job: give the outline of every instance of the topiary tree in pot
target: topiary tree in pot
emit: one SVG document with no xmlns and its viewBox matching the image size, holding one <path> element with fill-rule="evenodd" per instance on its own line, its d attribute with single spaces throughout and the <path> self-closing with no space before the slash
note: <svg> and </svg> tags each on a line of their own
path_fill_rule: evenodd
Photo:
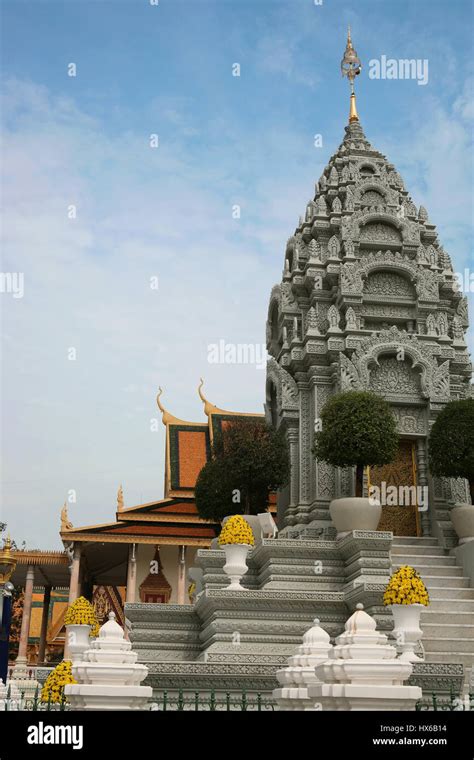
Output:
<svg viewBox="0 0 474 760">
<path fill-rule="evenodd" d="M 383 398 L 369 391 L 349 391 L 332 396 L 321 411 L 321 429 L 315 435 L 313 454 L 318 459 L 338 467 L 356 466 L 356 497 L 333 500 L 330 505 L 330 514 L 340 536 L 354 529 L 376 530 L 381 514 L 381 504 L 375 499 L 363 498 L 363 476 L 365 467 L 387 464 L 393 460 L 398 448 L 399 437 L 396 428 L 396 422 L 389 404 Z"/>
<path fill-rule="evenodd" d="M 266 424 L 263 419 L 236 417 L 214 440 L 210 459 L 200 472 L 196 482 L 195 491 L 196 504 L 199 515 L 204 519 L 220 522 L 230 515 L 245 514 L 253 528 L 260 530 L 258 519 L 254 516 L 268 508 L 270 494 L 286 485 L 290 474 L 290 466 L 288 446 L 283 430 L 275 430 Z"/>
<path fill-rule="evenodd" d="M 474 399 L 463 399 L 449 402 L 440 413 L 434 423 L 429 438 L 429 465 L 431 473 L 435 476 L 443 477 L 464 478 L 469 482 L 471 501 L 474 504 Z M 461 544 L 474 539 L 474 505 L 460 504 L 451 509 L 451 518 Z"/>
</svg>

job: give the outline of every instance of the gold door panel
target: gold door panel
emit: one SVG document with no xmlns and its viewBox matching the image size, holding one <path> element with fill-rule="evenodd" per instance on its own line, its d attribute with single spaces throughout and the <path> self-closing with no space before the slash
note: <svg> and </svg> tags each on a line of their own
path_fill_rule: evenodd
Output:
<svg viewBox="0 0 474 760">
<path fill-rule="evenodd" d="M 384 481 L 387 489 L 391 486 L 402 487 L 417 486 L 416 461 L 416 450 L 414 441 L 401 440 L 396 457 L 390 464 L 368 468 L 368 481 L 369 487 L 375 485 L 381 488 Z M 418 506 L 416 504 L 399 506 L 382 505 L 382 514 L 377 530 L 392 531 L 395 535 L 412 536 L 420 535 L 419 517 Z"/>
</svg>

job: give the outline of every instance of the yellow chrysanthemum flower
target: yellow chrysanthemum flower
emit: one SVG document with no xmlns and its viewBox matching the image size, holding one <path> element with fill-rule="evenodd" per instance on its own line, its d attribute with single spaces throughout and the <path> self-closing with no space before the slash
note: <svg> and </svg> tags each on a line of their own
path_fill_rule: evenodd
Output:
<svg viewBox="0 0 474 760">
<path fill-rule="evenodd" d="M 86 598 L 82 596 L 77 599 L 69 606 L 64 619 L 64 625 L 91 625 L 90 637 L 94 637 L 98 636 L 99 629 L 99 625 L 93 605 Z"/>
<path fill-rule="evenodd" d="M 429 596 L 425 585 L 418 572 L 412 566 L 402 566 L 392 575 L 385 591 L 383 599 L 384 605 L 395 604 L 412 604 L 419 603 L 428 606 L 429 602 Z"/>
<path fill-rule="evenodd" d="M 40 699 L 44 703 L 61 703 L 63 696 L 64 686 L 67 684 L 73 684 L 78 682 L 72 677 L 72 664 L 70 660 L 59 663 L 55 668 L 48 676 L 43 686 Z"/>
<path fill-rule="evenodd" d="M 218 541 L 219 546 L 231 544 L 244 544 L 254 546 L 254 538 L 251 527 L 241 515 L 234 515 L 227 520 L 219 536 Z"/>
</svg>

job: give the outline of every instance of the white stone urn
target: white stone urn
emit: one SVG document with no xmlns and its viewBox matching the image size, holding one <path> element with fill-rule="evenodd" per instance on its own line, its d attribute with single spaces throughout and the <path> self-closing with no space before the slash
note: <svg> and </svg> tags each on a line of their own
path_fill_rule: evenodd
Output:
<svg viewBox="0 0 474 760">
<path fill-rule="evenodd" d="M 390 605 L 394 620 L 395 625 L 391 635 L 396 639 L 398 651 L 402 651 L 398 659 L 408 662 L 419 662 L 423 660 L 415 654 L 415 648 L 422 636 L 422 631 L 420 627 L 420 618 L 421 612 L 425 609 L 424 605 L 417 603 L 412 604 L 394 604 Z"/>
<path fill-rule="evenodd" d="M 226 588 L 226 590 L 245 590 L 240 581 L 243 576 L 248 570 L 246 559 L 249 551 L 252 547 L 247 544 L 224 544 L 222 547 L 225 553 L 226 561 L 223 567 L 224 571 L 232 582 Z"/>
<path fill-rule="evenodd" d="M 453 525 L 459 539 L 459 544 L 463 544 L 468 542 L 474 540 L 474 505 L 464 504 L 457 503 L 451 510 L 450 514 Z"/>
<path fill-rule="evenodd" d="M 333 500 L 329 506 L 330 515 L 338 534 L 337 537 L 342 538 L 353 530 L 365 530 L 376 531 L 381 517 L 382 509 L 380 502 L 373 498 L 351 497 L 346 497 Z"/>
<path fill-rule="evenodd" d="M 66 632 L 66 643 L 64 659 L 70 659 L 73 663 L 78 661 L 82 658 L 82 654 L 90 647 L 90 636 L 91 626 L 84 624 L 70 624 L 65 626 Z"/>
</svg>

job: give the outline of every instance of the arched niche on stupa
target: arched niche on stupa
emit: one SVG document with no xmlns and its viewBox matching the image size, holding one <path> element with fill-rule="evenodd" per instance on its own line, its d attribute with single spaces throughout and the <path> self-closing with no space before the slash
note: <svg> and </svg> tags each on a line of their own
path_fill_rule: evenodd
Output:
<svg viewBox="0 0 474 760">
<path fill-rule="evenodd" d="M 369 375 L 369 389 L 381 396 L 399 397 L 404 400 L 421 401 L 422 397 L 422 378 L 423 368 L 414 362 L 412 357 L 406 356 L 402 359 L 393 352 L 387 352 L 378 356 L 376 360 L 370 361 L 368 365 Z"/>
<path fill-rule="evenodd" d="M 276 296 L 270 300 L 267 323 L 267 351 L 273 356 L 277 357 L 281 351 L 282 345 L 280 326 L 280 301 Z"/>
<path fill-rule="evenodd" d="M 363 282 L 363 295 L 368 296 L 383 297 L 389 299 L 394 297 L 412 301 L 416 301 L 416 291 L 412 279 L 411 273 L 401 269 L 379 267 L 369 270 L 366 275 Z"/>
<path fill-rule="evenodd" d="M 417 223 L 405 218 L 391 209 L 382 210 L 378 209 L 361 209 L 354 214 L 353 221 L 353 239 L 359 239 L 361 245 L 372 247 L 376 245 L 397 249 L 401 249 L 406 245 L 411 249 L 415 246 L 419 246 L 420 236 Z"/>
<path fill-rule="evenodd" d="M 279 428 L 279 415 L 278 411 L 281 406 L 281 398 L 279 399 L 280 394 L 277 386 L 277 382 L 276 378 L 269 375 L 266 381 L 266 393 L 265 414 L 267 423 L 275 429 Z"/>
<path fill-rule="evenodd" d="M 377 172 L 377 166 L 375 163 L 365 160 L 359 165 L 359 173 L 361 177 L 367 177 L 374 176 Z"/>
<path fill-rule="evenodd" d="M 391 221 L 387 222 L 385 219 L 375 218 L 369 220 L 360 227 L 360 244 L 379 244 L 392 246 L 402 246 L 402 235 L 399 229 Z"/>
<path fill-rule="evenodd" d="M 362 194 L 360 199 L 360 203 L 362 207 L 372 207 L 381 206 L 385 205 L 386 201 L 385 196 L 377 189 L 368 189 Z"/>
<path fill-rule="evenodd" d="M 399 342 L 390 338 L 395 337 L 398 331 L 394 327 L 377 336 L 373 336 L 362 353 L 356 352 L 355 363 L 363 387 L 371 388 L 382 395 L 388 394 L 387 390 L 383 391 L 382 380 L 395 377 L 398 373 L 400 380 L 401 395 L 411 389 L 420 399 L 430 397 L 433 369 L 431 362 L 422 352 L 415 343 L 404 339 L 407 333 L 398 333 L 403 339 Z M 410 380 L 411 374 L 417 374 Z M 375 389 L 374 382 L 380 390 Z"/>
</svg>

